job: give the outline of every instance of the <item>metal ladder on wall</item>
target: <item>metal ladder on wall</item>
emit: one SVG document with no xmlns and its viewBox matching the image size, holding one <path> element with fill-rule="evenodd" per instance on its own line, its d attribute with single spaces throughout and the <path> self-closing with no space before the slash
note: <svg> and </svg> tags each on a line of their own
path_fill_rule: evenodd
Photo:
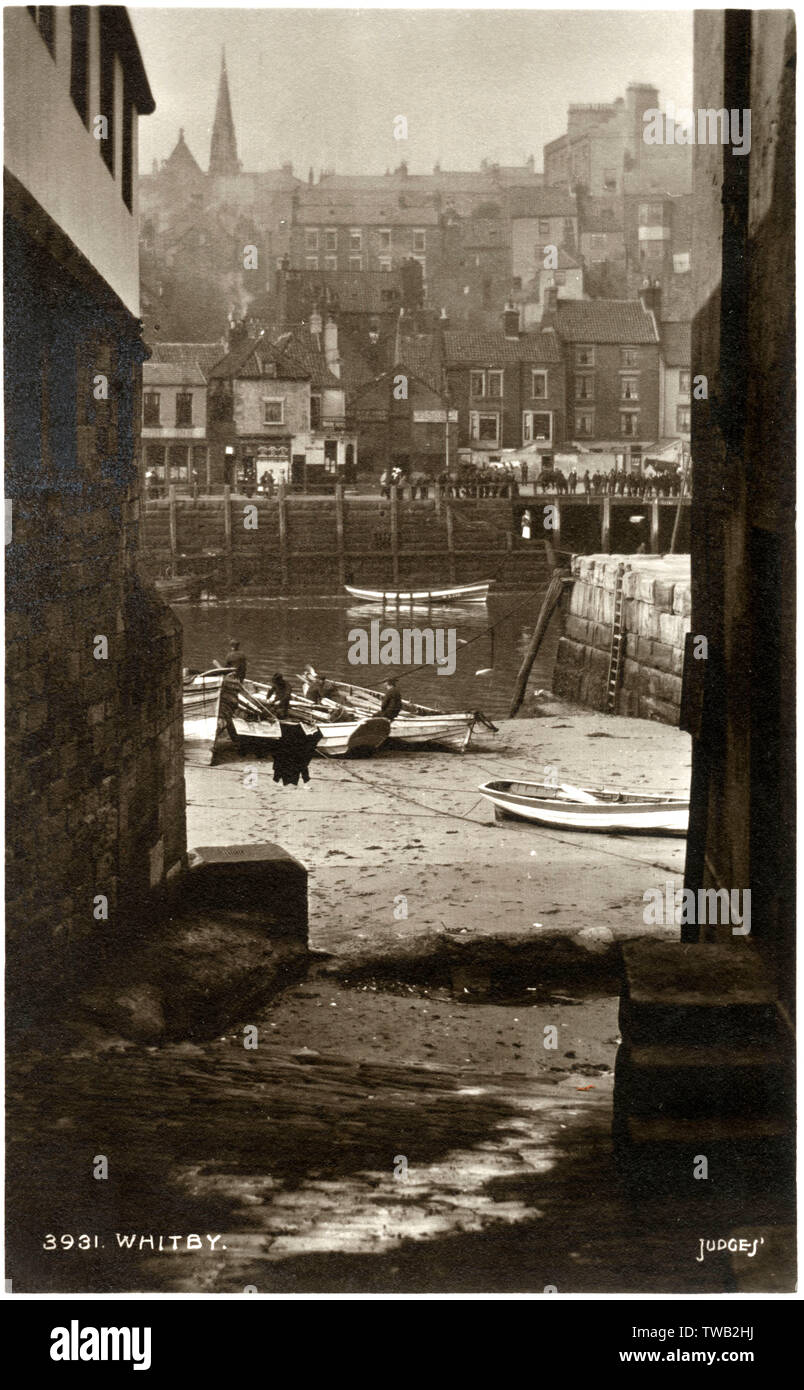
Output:
<svg viewBox="0 0 804 1390">
<path fill-rule="evenodd" d="M 623 582 L 626 566 L 622 562 L 618 567 L 615 583 L 614 600 L 614 607 L 607 690 L 606 709 L 607 713 L 615 713 L 618 689 L 621 676 L 624 646 L 624 636 L 623 613 L 624 606 L 623 593 Z"/>
</svg>

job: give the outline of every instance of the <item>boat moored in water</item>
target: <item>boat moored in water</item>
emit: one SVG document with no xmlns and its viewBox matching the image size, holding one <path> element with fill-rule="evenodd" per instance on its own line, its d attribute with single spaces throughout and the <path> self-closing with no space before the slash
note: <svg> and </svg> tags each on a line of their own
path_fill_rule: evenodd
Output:
<svg viewBox="0 0 804 1390">
<path fill-rule="evenodd" d="M 479 786 L 480 793 L 494 805 L 496 816 L 525 820 L 552 828 L 608 833 L 683 835 L 687 834 L 689 799 L 644 792 L 628 792 L 605 788 L 558 786 L 541 782 L 491 781 Z"/>
<path fill-rule="evenodd" d="M 422 588 L 410 590 L 386 590 L 345 585 L 346 590 L 351 596 L 360 600 L 391 606 L 434 606 L 446 604 L 486 603 L 492 580 L 467 585 L 439 587 L 427 589 Z"/>
</svg>

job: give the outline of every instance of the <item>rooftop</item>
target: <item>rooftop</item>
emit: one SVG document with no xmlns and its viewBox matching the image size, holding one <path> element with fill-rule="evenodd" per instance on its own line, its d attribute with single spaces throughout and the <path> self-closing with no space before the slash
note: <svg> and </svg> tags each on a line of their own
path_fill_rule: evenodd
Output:
<svg viewBox="0 0 804 1390">
<path fill-rule="evenodd" d="M 659 342 L 653 318 L 644 308 L 639 300 L 616 300 L 612 299 L 580 300 L 558 299 L 556 313 L 556 328 L 561 337 L 571 342 L 594 343 L 652 344 Z"/>
</svg>

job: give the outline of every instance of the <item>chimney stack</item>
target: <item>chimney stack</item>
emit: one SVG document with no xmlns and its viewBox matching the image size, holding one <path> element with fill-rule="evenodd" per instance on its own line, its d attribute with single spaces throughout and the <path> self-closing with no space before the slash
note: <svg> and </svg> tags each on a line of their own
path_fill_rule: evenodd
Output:
<svg viewBox="0 0 804 1390">
<path fill-rule="evenodd" d="M 332 315 L 328 315 L 324 331 L 324 353 L 327 366 L 334 376 L 340 378 L 340 360 L 338 350 L 338 331 L 336 322 Z"/>
<path fill-rule="evenodd" d="M 520 335 L 520 312 L 518 308 L 509 302 L 506 306 L 502 314 L 504 336 L 508 339 L 518 339 Z"/>
</svg>

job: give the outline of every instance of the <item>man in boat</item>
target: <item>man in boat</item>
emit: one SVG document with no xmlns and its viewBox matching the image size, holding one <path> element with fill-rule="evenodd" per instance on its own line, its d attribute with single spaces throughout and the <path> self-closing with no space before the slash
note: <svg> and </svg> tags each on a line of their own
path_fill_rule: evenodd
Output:
<svg viewBox="0 0 804 1390">
<path fill-rule="evenodd" d="M 303 686 L 303 695 L 315 704 L 319 704 L 326 698 L 333 698 L 337 693 L 337 688 L 333 683 L 327 680 L 323 673 L 318 673 L 312 665 L 308 663 L 302 672 Z"/>
<path fill-rule="evenodd" d="M 266 701 L 278 719 L 287 719 L 289 714 L 289 707 L 292 694 L 292 688 L 281 673 L 275 673 L 271 680 L 270 691 Z"/>
<path fill-rule="evenodd" d="M 228 668 L 233 668 L 236 679 L 241 682 L 245 679 L 247 667 L 247 659 L 245 654 L 240 649 L 240 641 L 231 638 L 230 643 L 230 648 L 224 661 L 224 666 Z"/>
<path fill-rule="evenodd" d="M 240 751 L 241 747 L 240 740 L 234 724 L 234 715 L 238 707 L 238 679 L 232 675 L 226 675 L 222 682 L 219 711 L 220 717 L 224 723 L 228 734 L 235 748 Z"/>
<path fill-rule="evenodd" d="M 393 721 L 399 713 L 402 707 L 402 698 L 399 691 L 396 678 L 390 677 L 384 682 L 385 693 L 380 709 L 381 716 Z"/>
</svg>

